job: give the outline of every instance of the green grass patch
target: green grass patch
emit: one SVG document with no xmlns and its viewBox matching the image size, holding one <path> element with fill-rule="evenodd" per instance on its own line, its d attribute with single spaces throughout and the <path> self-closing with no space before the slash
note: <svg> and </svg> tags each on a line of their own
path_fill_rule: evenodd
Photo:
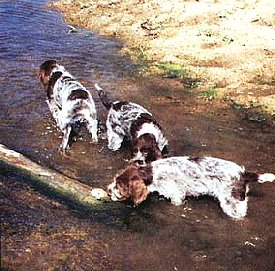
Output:
<svg viewBox="0 0 275 271">
<path fill-rule="evenodd" d="M 160 70 L 164 72 L 164 76 L 168 78 L 182 78 L 187 76 L 187 72 L 186 70 L 182 68 L 182 66 L 178 64 L 166 63 L 160 63 L 155 66 Z"/>
<path fill-rule="evenodd" d="M 208 88 L 204 90 L 199 93 L 199 96 L 206 98 L 209 100 L 215 100 L 217 97 L 218 96 L 218 92 L 215 86 L 209 86 Z"/>
<path fill-rule="evenodd" d="M 135 53 L 136 57 L 139 62 L 147 62 L 149 61 L 147 56 L 145 52 L 146 48 L 145 50 L 143 47 L 138 47 L 137 49 L 136 47 Z"/>
</svg>

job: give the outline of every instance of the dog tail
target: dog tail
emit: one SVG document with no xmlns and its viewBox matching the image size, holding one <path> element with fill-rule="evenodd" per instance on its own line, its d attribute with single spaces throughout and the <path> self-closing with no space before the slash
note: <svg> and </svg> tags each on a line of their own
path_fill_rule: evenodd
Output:
<svg viewBox="0 0 275 271">
<path fill-rule="evenodd" d="M 271 173 L 258 174 L 256 173 L 248 172 L 244 172 L 242 175 L 243 179 L 247 182 L 256 182 L 254 181 L 261 183 L 270 182 L 274 182 L 275 180 L 275 175 Z"/>
<path fill-rule="evenodd" d="M 271 173 L 263 173 L 265 174 L 260 174 L 258 180 L 259 183 L 270 182 L 274 182 L 275 180 L 275 175 Z"/>
<path fill-rule="evenodd" d="M 95 87 L 102 103 L 107 110 L 109 110 L 111 108 L 112 104 L 112 101 L 111 103 L 102 88 L 100 88 L 98 84 L 95 84 Z"/>
</svg>

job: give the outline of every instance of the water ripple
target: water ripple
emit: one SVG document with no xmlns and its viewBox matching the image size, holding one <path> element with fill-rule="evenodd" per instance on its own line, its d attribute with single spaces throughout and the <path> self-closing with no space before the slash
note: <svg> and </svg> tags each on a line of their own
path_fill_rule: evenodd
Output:
<svg viewBox="0 0 275 271">
<path fill-rule="evenodd" d="M 77 77 L 81 80 L 85 80 L 85 85 L 88 89 L 92 89 L 92 77 L 94 71 L 99 74 L 105 74 L 105 78 L 116 78 L 117 69 L 114 59 L 119 58 L 117 52 L 120 46 L 117 42 L 111 39 L 104 38 L 97 36 L 94 32 L 78 29 L 76 33 L 70 33 L 70 28 L 63 20 L 61 16 L 57 11 L 51 10 L 46 7 L 48 0 L 5 0 L 0 2 L 0 82 L 1 86 L 0 99 L 0 117 L 1 121 L 0 126 L 1 142 L 10 145 L 24 146 L 32 151 L 33 145 L 42 146 L 46 143 L 42 141 L 37 136 L 43 122 L 48 123 L 48 117 L 49 113 L 45 100 L 46 96 L 37 77 L 37 71 L 42 62 L 48 59 L 55 59 L 60 62 L 65 66 Z M 17 134 L 10 134 L 11 130 L 19 131 L 18 126 L 22 131 Z M 97 96 L 94 100 L 98 106 Z M 30 135 L 31 130 L 37 131 Z"/>
</svg>

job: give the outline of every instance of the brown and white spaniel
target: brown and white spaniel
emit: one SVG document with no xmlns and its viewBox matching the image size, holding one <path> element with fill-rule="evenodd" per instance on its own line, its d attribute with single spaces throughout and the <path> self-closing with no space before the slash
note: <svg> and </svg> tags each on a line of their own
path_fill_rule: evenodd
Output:
<svg viewBox="0 0 275 271">
<path fill-rule="evenodd" d="M 64 151 L 69 148 L 69 145 L 72 131 L 76 134 L 79 127 L 84 125 L 88 130 L 91 133 L 93 142 L 98 142 L 97 131 L 98 120 L 97 122 L 95 103 L 89 91 L 68 72 L 63 66 L 58 64 L 55 60 L 46 60 L 40 67 L 39 74 L 39 78 L 43 85 L 47 93 L 47 101 L 52 114 L 56 121 L 58 126 L 64 134 L 60 148 Z"/>
<path fill-rule="evenodd" d="M 167 139 L 164 137 L 161 126 L 159 125 L 150 112 L 138 104 L 130 102 L 120 101 L 110 102 L 101 88 L 96 83 L 95 87 L 102 102 L 108 111 L 107 121 L 106 122 L 108 141 L 108 149 L 115 151 L 121 147 L 121 145 L 125 137 L 132 143 L 132 160 L 146 162 L 152 161 L 160 159 L 168 153 L 168 148 L 167 150 L 168 143 Z"/>
<path fill-rule="evenodd" d="M 145 166 L 141 166 L 137 164 L 130 165 L 119 173 L 114 179 L 107 189 L 110 198 L 115 201 L 122 201 L 130 198 L 136 206 L 145 200 L 150 192 L 156 192 L 168 199 L 175 205 L 181 205 L 186 196 L 193 196 L 208 195 L 217 198 L 223 211 L 229 216 L 233 218 L 241 218 L 245 216 L 247 211 L 247 203 L 248 199 L 246 194 L 248 190 L 248 183 L 254 181 L 261 183 L 266 182 L 271 182 L 275 180 L 275 175 L 270 173 L 260 174 L 252 173 L 247 171 L 242 167 L 230 161 L 210 157 L 198 158 L 193 158 L 185 155 L 181 157 L 172 157 L 155 161 Z"/>
</svg>

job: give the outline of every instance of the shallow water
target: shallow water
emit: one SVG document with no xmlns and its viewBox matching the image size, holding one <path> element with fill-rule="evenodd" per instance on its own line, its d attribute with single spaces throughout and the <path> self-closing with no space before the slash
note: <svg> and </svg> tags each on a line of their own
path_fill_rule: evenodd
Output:
<svg viewBox="0 0 275 271">
<path fill-rule="evenodd" d="M 106 112 L 92 89 L 96 82 L 106 89 L 111 99 L 125 99 L 140 103 L 154 113 L 161 124 L 170 143 L 170 155 L 210 155 L 235 161 L 256 172 L 275 171 L 275 136 L 273 124 L 248 122 L 244 113 L 235 111 L 223 103 L 200 100 L 192 95 L 184 94 L 181 83 L 170 79 L 131 77 L 129 71 L 136 66 L 120 55 L 121 44 L 113 39 L 101 37 L 94 32 L 77 29 L 74 33 L 63 21 L 60 14 L 44 7 L 45 1 L 15 1 L 0 1 L 0 46 L 1 62 L 0 125 L 1 143 L 26 155 L 36 162 L 91 185 L 104 188 L 118 170 L 126 164 L 130 154 L 126 148 L 114 153 L 108 150 L 103 125 L 100 134 L 100 142 L 94 146 L 88 134 L 84 130 L 78 141 L 74 143 L 68 156 L 63 156 L 57 151 L 62 137 L 51 117 L 45 101 L 46 96 L 37 78 L 37 69 L 45 59 L 57 59 L 91 91 L 96 103 L 101 124 L 105 122 Z M 139 208 L 132 208 L 121 203 L 108 204 L 104 212 L 78 210 L 27 186 L 19 179 L 2 172 L 0 176 L 3 199 L 1 216 L 3 224 L 2 239 L 2 265 L 8 270 L 233 270 L 274 270 L 274 254 L 275 238 L 274 223 L 275 189 L 273 184 L 253 184 L 251 188 L 248 215 L 243 221 L 234 221 L 225 216 L 220 209 L 217 202 L 210 198 L 188 199 L 184 206 L 177 207 L 153 197 Z"/>
</svg>

